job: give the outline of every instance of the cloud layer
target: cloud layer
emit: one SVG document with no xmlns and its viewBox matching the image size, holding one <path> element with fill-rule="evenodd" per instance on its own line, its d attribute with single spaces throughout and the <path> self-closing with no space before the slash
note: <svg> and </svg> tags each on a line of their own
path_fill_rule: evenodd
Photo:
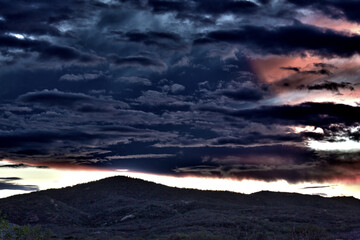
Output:
<svg viewBox="0 0 360 240">
<path fill-rule="evenodd" d="M 310 142 L 330 143 L 359 142 L 360 90 L 360 66 L 358 25 L 360 20 L 356 10 L 359 4 L 354 1 L 331 0 L 322 2 L 289 0 L 285 1 L 192 0 L 178 1 L 155 0 L 135 1 L 122 0 L 60 1 L 5 1 L 0 1 L 0 158 L 43 166 L 72 168 L 76 166 L 90 166 L 102 169 L 126 169 L 161 174 L 210 176 L 270 181 L 282 179 L 292 182 L 313 181 L 359 181 L 359 148 L 348 151 L 326 151 L 313 148 Z M 12 183 L 11 177 L 0 179 L 0 188 L 34 190 L 35 186 L 19 186 Z M 337 21 L 343 28 L 331 26 L 330 21 Z"/>
</svg>

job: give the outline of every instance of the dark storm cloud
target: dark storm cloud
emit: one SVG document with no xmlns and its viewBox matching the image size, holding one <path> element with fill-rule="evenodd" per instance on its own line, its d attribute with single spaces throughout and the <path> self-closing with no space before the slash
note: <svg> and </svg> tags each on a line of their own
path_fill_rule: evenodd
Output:
<svg viewBox="0 0 360 240">
<path fill-rule="evenodd" d="M 253 2 L 249 1 L 237 1 L 229 0 L 221 1 L 213 0 L 207 1 L 203 0 L 194 1 L 197 3 L 197 10 L 200 12 L 216 14 L 231 13 L 243 13 L 250 14 L 255 11 L 258 10 L 258 5 Z"/>
<path fill-rule="evenodd" d="M 309 74 L 322 75 L 327 75 L 327 76 L 331 75 L 331 72 L 329 70 L 325 69 L 319 69 L 321 70 L 316 70 L 302 71 L 301 73 Z"/>
<path fill-rule="evenodd" d="M 17 177 L 3 177 L 1 178 L 0 179 L 1 180 L 5 180 L 9 181 L 16 180 L 21 180 L 21 178 Z"/>
<path fill-rule="evenodd" d="M 304 86 L 304 85 L 297 87 L 300 89 L 316 90 L 326 90 L 335 92 L 339 92 L 340 89 L 348 89 L 352 91 L 354 90 L 353 84 L 352 84 L 348 82 L 341 82 L 339 83 L 326 81 L 325 82 L 313 84 L 314 85 L 310 85 Z"/>
<path fill-rule="evenodd" d="M 149 0 L 148 3 L 154 12 L 162 13 L 163 12 L 171 12 L 173 11 L 180 12 L 184 11 L 189 10 L 192 8 L 190 7 L 191 1 L 178 1 L 158 0 Z"/>
<path fill-rule="evenodd" d="M 357 126 L 351 127 L 349 127 L 344 124 L 333 124 L 327 128 L 324 128 L 324 132 L 327 137 L 332 138 L 336 138 L 340 139 L 346 137 L 350 139 L 355 141 L 359 141 L 360 139 L 360 132 L 358 128 L 355 127 Z"/>
<path fill-rule="evenodd" d="M 0 15 L 2 20 L 0 20 L 0 48 L 3 52 L 8 54 L 12 60 L 7 62 L 13 64 L 25 58 L 29 59 L 29 56 L 24 57 L 19 54 L 15 55 L 12 51 L 23 51 L 34 54 L 30 57 L 39 58 L 31 63 L 33 68 L 39 60 L 43 66 L 49 60 L 61 61 L 69 63 L 80 64 L 100 64 L 104 59 L 92 53 L 84 52 L 76 47 L 74 43 L 70 43 L 76 38 L 74 34 L 70 29 L 75 27 L 82 22 L 87 21 L 86 18 L 93 16 L 97 10 L 90 2 L 82 1 L 59 1 L 55 0 L 51 4 L 41 1 L 34 1 L 30 4 L 25 1 L 18 1 L 14 2 L 6 1 L 0 1 Z M 69 21 L 73 27 L 68 28 L 63 26 L 69 26 Z M 77 10 L 82 9 L 82 11 Z"/>
<path fill-rule="evenodd" d="M 0 35 L 0 47 L 11 48 L 30 49 L 34 49 L 34 50 L 46 47 L 48 46 L 48 42 L 44 41 L 27 39 L 20 39 L 13 36 L 2 35 L 1 37 Z"/>
<path fill-rule="evenodd" d="M 111 136 L 103 134 L 96 135 L 89 133 L 77 131 L 68 131 L 61 131 L 26 131 L 20 131 L 13 133 L 3 133 L 0 137 L 1 141 L 0 152 L 0 157 L 3 158 L 32 163 L 47 162 L 57 162 L 61 161 L 75 164 L 79 161 L 84 160 L 90 160 L 96 158 L 97 153 L 101 153 L 101 146 L 96 148 L 97 143 L 103 142 L 101 143 L 103 144 L 111 142 Z M 2 167 L 20 168 L 29 166 L 26 164 L 17 164 L 13 165 L 5 165 Z"/>
<path fill-rule="evenodd" d="M 0 165 L 0 168 L 27 168 L 31 167 L 36 168 L 42 168 L 40 169 L 49 168 L 45 166 L 32 166 L 25 164 L 21 163 L 19 164 L 8 164 Z M 0 180 L 2 179 L 19 180 L 22 178 L 0 178 Z"/>
<path fill-rule="evenodd" d="M 280 67 L 280 69 L 284 70 L 288 70 L 293 71 L 297 73 L 307 74 L 324 75 L 331 75 L 331 72 L 327 69 L 323 68 L 318 70 L 310 70 L 302 71 L 300 68 L 296 67 Z M 322 65 L 317 64 L 313 64 L 318 67 Z"/>
<path fill-rule="evenodd" d="M 83 53 L 71 47 L 65 46 L 49 46 L 41 51 L 40 54 L 39 58 L 44 61 L 44 60 L 57 59 L 65 61 L 73 61 L 75 60 L 81 63 L 97 63 L 101 62 L 102 58 L 89 54 Z"/>
<path fill-rule="evenodd" d="M 309 132 L 304 132 L 300 134 L 293 133 L 285 134 L 280 134 L 264 135 L 258 132 L 251 132 L 247 134 L 245 134 L 241 137 L 237 138 L 231 137 L 220 138 L 216 139 L 214 143 L 212 143 L 216 145 L 237 144 L 241 145 L 262 144 L 270 144 L 282 142 L 302 142 L 304 138 L 310 138 L 308 137 L 320 139 L 319 138 L 323 138 L 323 135 L 321 134 L 313 136 L 311 132 L 309 135 Z"/>
<path fill-rule="evenodd" d="M 337 185 L 326 185 L 324 186 L 314 186 L 304 187 L 301 189 L 314 189 L 323 188 L 327 188 L 332 187 Z"/>
<path fill-rule="evenodd" d="M 233 178 L 241 180 L 246 179 L 267 181 L 268 182 L 280 180 L 285 180 L 290 183 L 300 183 L 308 181 L 325 182 L 331 181 L 346 180 L 350 181 L 356 179 L 356 171 L 351 171 L 359 165 L 354 163 L 354 164 L 344 167 L 340 163 L 337 165 L 329 165 L 321 164 L 313 166 L 309 164 L 299 165 L 290 164 L 279 167 L 259 167 L 251 165 L 240 166 L 234 165 L 225 166 L 196 168 L 197 167 L 184 168 L 180 168 L 176 171 L 181 174 L 188 175 L 214 177 L 222 177 Z"/>
<path fill-rule="evenodd" d="M 21 39 L 11 36 L 0 36 L 0 48 L 5 48 L 5 51 L 9 51 L 9 49 L 22 50 L 26 52 L 39 54 L 38 58 L 40 61 L 59 60 L 66 62 L 74 61 L 83 64 L 97 64 L 101 63 L 104 59 L 95 55 L 82 52 L 74 48 L 66 46 L 62 46 L 54 45 L 46 41 L 38 40 L 32 40 L 27 38 Z"/>
<path fill-rule="evenodd" d="M 78 15 L 74 15 L 74 11 L 68 6 L 70 2 L 72 7 L 76 8 L 85 6 L 86 1 L 65 1 L 55 0 L 50 4 L 47 3 L 40 0 L 34 0 L 31 5 L 27 5 L 28 2 L 25 0 L 20 0 L 15 2 L 11 2 L 6 0 L 1 0 L 0 5 L 2 10 L 1 13 L 7 20 L 12 21 L 17 21 L 27 23 L 26 21 L 33 19 L 39 21 L 41 20 L 45 23 L 52 23 L 56 20 L 66 20 L 72 18 L 83 16 L 80 12 Z M 42 12 L 44 15 L 39 17 L 38 12 Z"/>
<path fill-rule="evenodd" d="M 132 66 L 135 67 L 144 67 L 152 69 L 159 71 L 163 71 L 166 70 L 167 66 L 164 62 L 158 59 L 146 57 L 147 56 L 137 56 L 119 57 L 118 55 L 112 54 L 107 57 L 110 59 L 111 63 L 115 65 L 115 66 L 124 67 Z"/>
<path fill-rule="evenodd" d="M 1 181 L 0 179 L 0 190 L 17 190 L 30 191 L 34 191 L 39 190 L 39 187 L 35 185 L 20 185 L 12 183 L 10 183 L 6 181 Z"/>
<path fill-rule="evenodd" d="M 248 14 L 253 12 L 258 9 L 258 5 L 252 2 L 248 1 L 241 1 L 227 0 L 221 1 L 213 0 L 207 1 L 203 0 L 183 1 L 154 0 L 149 0 L 148 3 L 154 12 L 160 13 L 169 12 L 175 12 L 179 13 L 190 12 L 190 11 L 203 13 L 208 14 L 213 14 L 236 13 L 244 13 Z"/>
<path fill-rule="evenodd" d="M 235 90 L 224 90 L 222 93 L 223 95 L 236 100 L 245 101 L 257 101 L 263 99 L 264 95 L 264 94 L 261 90 L 252 88 L 241 88 L 243 89 Z"/>
<path fill-rule="evenodd" d="M 55 143 L 58 141 L 71 142 L 91 142 L 98 137 L 90 134 L 78 131 L 77 132 L 73 131 L 28 131 L 22 132 L 18 131 L 20 132 L 2 133 L 0 136 L 1 141 L 0 148 L 4 149 L 9 148 L 7 149 L 15 148 L 26 149 L 26 147 L 30 147 L 39 148 L 44 144 L 48 144 Z M 42 146 L 45 148 L 46 150 L 46 146 Z M 41 152 L 38 153 L 41 154 Z"/>
<path fill-rule="evenodd" d="M 354 69 L 350 68 L 350 69 L 341 70 L 337 67 L 331 64 L 323 63 L 313 63 L 312 65 L 308 65 L 303 68 L 295 67 L 281 67 L 279 68 L 285 71 L 291 71 L 295 73 L 293 73 L 275 82 L 270 84 L 270 88 L 276 91 L 282 92 L 303 90 L 307 90 L 311 91 L 315 90 L 319 92 L 331 91 L 339 95 L 344 94 L 339 91 L 342 90 L 349 90 L 353 91 L 356 90 L 358 84 L 357 81 L 358 81 L 354 74 Z M 292 70 L 292 68 L 298 69 L 296 71 Z M 348 77 L 352 75 L 354 77 Z M 344 81 L 345 78 L 348 81 Z"/>
<path fill-rule="evenodd" d="M 149 45 L 156 44 L 157 41 L 165 40 L 168 41 L 177 42 L 181 41 L 181 39 L 179 35 L 174 33 L 168 32 L 157 32 L 151 31 L 143 33 L 139 32 L 128 32 L 124 35 L 128 41 L 138 42 L 142 42 L 145 44 Z"/>
<path fill-rule="evenodd" d="M 21 178 L 17 177 L 1 177 L 0 180 L 0 190 L 19 190 L 30 191 L 39 190 L 38 186 L 34 185 L 21 185 L 14 183 L 11 182 L 14 181 L 22 180 Z"/>
<path fill-rule="evenodd" d="M 336 69 L 337 67 L 331 64 L 323 63 L 314 63 L 314 65 L 313 63 L 314 67 L 319 67 L 323 69 Z"/>
<path fill-rule="evenodd" d="M 268 123 L 272 124 L 274 123 L 290 125 L 295 125 L 300 124 L 321 127 L 325 127 L 331 124 L 340 123 L 347 125 L 352 125 L 360 121 L 356 116 L 360 113 L 360 108 L 342 104 L 328 103 L 321 103 L 307 102 L 298 105 L 268 106 L 253 109 L 236 111 L 231 111 L 219 108 L 203 107 L 199 109 L 206 111 L 211 111 L 245 119 L 262 123 Z M 348 112 L 353 114 L 343 114 L 347 112 Z"/>
<path fill-rule="evenodd" d="M 92 100 L 92 98 L 91 97 L 81 93 L 69 93 L 63 92 L 56 90 L 43 90 L 45 91 L 27 93 L 19 97 L 19 100 L 26 103 L 39 103 L 52 106 L 53 105 L 57 105 L 70 106 L 78 102 Z"/>
<path fill-rule="evenodd" d="M 146 171 L 167 174 L 187 174 L 202 175 L 201 171 L 186 172 L 185 169 L 202 168 L 207 168 L 216 169 L 220 167 L 229 171 L 240 166 L 244 168 L 249 167 L 259 169 L 268 166 L 275 168 L 285 165 L 310 164 L 314 161 L 312 152 L 306 149 L 287 145 L 274 145 L 270 146 L 241 147 L 211 146 L 195 147 L 178 149 L 170 146 L 166 147 L 147 148 L 151 153 L 172 154 L 171 157 L 160 158 L 160 156 L 152 161 L 145 159 L 134 161 L 136 153 L 136 151 L 122 148 L 124 157 L 119 159 L 116 163 L 121 168 L 138 166 L 140 162 L 142 166 L 142 171 Z M 207 175 L 215 177 L 219 177 L 218 173 L 209 171 Z M 225 173 L 222 177 L 228 177 Z"/>
<path fill-rule="evenodd" d="M 296 72 L 300 72 L 300 68 L 296 67 L 281 67 L 282 70 L 288 70 Z"/>
<path fill-rule="evenodd" d="M 190 100 L 191 99 L 186 99 L 182 96 L 170 95 L 166 93 L 157 91 L 149 90 L 144 92 L 141 96 L 136 99 L 136 103 L 140 103 L 140 109 L 149 110 L 156 112 L 159 111 L 159 112 L 168 111 L 188 111 L 193 104 Z"/>
<path fill-rule="evenodd" d="M 336 152 L 319 154 L 312 152 L 305 148 L 298 148 L 286 146 L 274 146 L 268 149 L 263 147 L 257 148 L 252 148 L 244 154 L 225 153 L 222 155 L 212 155 L 203 159 L 202 164 L 186 167 L 177 167 L 176 172 L 181 175 L 188 175 L 214 177 L 225 177 L 239 179 L 247 179 L 273 181 L 284 179 L 291 183 L 297 183 L 309 181 L 323 182 L 334 181 L 356 181 L 356 177 L 358 173 L 359 161 L 358 153 L 343 153 Z M 271 152 L 276 149 L 279 152 Z M 299 156 L 295 160 L 294 156 Z"/>
<path fill-rule="evenodd" d="M 250 146 L 257 145 L 270 144 L 289 143 L 287 144 L 296 143 L 301 143 L 305 140 L 313 139 L 319 141 L 327 139 L 328 140 L 335 137 L 339 132 L 332 131 L 331 129 L 326 129 L 325 133 L 320 133 L 304 131 L 299 133 L 290 132 L 292 133 L 285 132 L 277 134 L 272 133 L 266 134 L 260 132 L 252 131 L 240 134 L 237 136 L 230 136 L 217 138 L 211 140 L 211 145 L 233 145 Z"/>
<path fill-rule="evenodd" d="M 197 166 L 195 161 L 193 166 L 177 167 L 176 172 L 180 174 L 187 174 L 200 176 L 229 177 L 240 179 L 254 179 L 270 181 L 281 179 L 286 179 L 287 181 L 294 182 L 301 181 L 300 177 L 291 173 L 302 169 L 311 168 L 316 163 L 313 152 L 305 148 L 286 145 L 274 145 L 272 146 L 262 146 L 231 149 L 232 148 L 208 149 L 207 150 L 208 155 L 204 154 L 202 161 Z"/>
<path fill-rule="evenodd" d="M 89 164 L 93 162 L 105 161 L 104 154 L 109 152 L 109 148 L 113 145 L 120 143 L 131 148 L 130 142 L 143 142 L 164 141 L 177 135 L 176 134 L 147 129 L 144 124 L 150 124 L 158 119 L 155 114 L 132 110 L 122 110 L 107 112 L 103 105 L 111 105 L 113 101 L 103 100 L 99 106 L 97 112 L 86 110 L 82 102 L 83 100 L 87 101 L 88 97 L 81 96 L 74 94 L 66 95 L 66 105 L 63 101 L 63 96 L 61 93 L 61 98 L 45 98 L 31 95 L 31 98 L 27 99 L 29 103 L 40 102 L 42 108 L 33 108 L 34 112 L 30 111 L 20 113 L 6 111 L 0 119 L 1 123 L 0 139 L 0 158 L 10 159 L 32 163 L 45 162 L 64 162 L 64 164 Z M 130 127 L 128 124 L 142 124 L 141 128 Z M 51 105 L 42 104 L 44 101 Z M 44 130 L 43 124 L 47 124 Z M 12 122 L 11 119 L 18 119 Z M 77 119 L 78 123 L 73 121 Z M 58 105 L 60 101 L 62 105 Z M 116 154 L 117 150 L 112 154 Z"/>
<path fill-rule="evenodd" d="M 255 52 L 266 54 L 283 54 L 300 53 L 307 50 L 323 56 L 335 56 L 348 57 L 360 52 L 358 46 L 360 42 L 360 37 L 356 35 L 352 36 L 343 35 L 329 30 L 325 30 L 308 25 L 297 23 L 290 26 L 277 27 L 270 29 L 264 27 L 250 26 L 245 26 L 239 29 L 227 30 L 220 30 L 207 33 L 204 37 L 195 40 L 195 44 L 203 44 L 221 42 L 226 42 L 234 44 L 242 44 L 250 48 Z"/>
<path fill-rule="evenodd" d="M 38 104 L 46 106 L 57 106 L 74 109 L 78 111 L 91 112 L 115 112 L 117 108 L 126 108 L 129 106 L 125 103 L 120 101 L 116 101 L 111 99 L 105 99 L 97 98 L 81 93 L 61 92 L 63 91 L 53 90 L 46 90 L 35 92 L 30 92 L 19 96 L 18 100 L 24 103 L 29 103 Z M 108 104 L 105 107 L 104 104 Z"/>
<path fill-rule="evenodd" d="M 111 33 L 115 34 L 116 38 L 115 39 L 120 41 L 124 41 L 137 43 L 141 43 L 147 46 L 155 46 L 161 49 L 166 50 L 187 50 L 187 44 L 183 40 L 180 35 L 172 32 L 168 32 L 154 31 L 145 32 L 133 31 L 124 33 L 116 31 L 111 31 Z"/>
<path fill-rule="evenodd" d="M 332 91 L 336 93 L 344 89 L 357 90 L 356 80 L 329 79 L 336 76 L 337 66 L 319 62 L 301 68 L 285 62 L 280 72 L 293 75 L 277 83 L 263 83 L 251 64 L 252 60 L 272 54 L 291 56 L 307 54 L 330 58 L 336 56 L 347 57 L 359 53 L 359 37 L 299 23 L 297 19 L 301 14 L 297 5 L 309 10 L 315 10 L 320 3 L 269 1 L 201 0 L 67 1 L 0 1 L 0 147 L 0 158 L 13 160 L 19 163 L 8 167 L 19 168 L 43 163 L 65 165 L 88 165 L 111 169 L 124 168 L 138 171 L 167 174 L 205 174 L 224 177 L 250 178 L 269 181 L 283 179 L 293 182 L 308 180 L 321 181 L 349 175 L 348 180 L 356 175 L 349 171 L 356 166 L 357 156 L 348 154 L 343 157 L 316 152 L 307 146 L 307 140 L 336 142 L 339 138 L 359 141 L 358 124 L 359 107 L 330 103 L 307 103 L 287 105 L 277 94 L 277 84 L 292 83 L 283 92 L 299 91 L 298 87 L 308 90 L 301 93 Z M 342 10 L 350 20 L 349 9 L 339 1 L 325 1 L 324 13 L 336 17 L 328 6 Z M 293 127 L 301 125 L 315 129 L 296 132 Z M 337 173 L 343 165 L 345 174 Z M 307 78 L 317 78 L 306 82 Z"/>
<path fill-rule="evenodd" d="M 68 7 L 66 7 L 66 3 L 63 1 L 53 1 L 52 4 L 47 4 L 43 2 L 39 1 L 32 1 L 32 4 L 30 5 L 25 1 L 18 1 L 14 2 L 4 1 L 0 1 L 0 13 L 5 21 L 0 22 L 0 31 L 5 32 L 25 33 L 32 35 L 47 35 L 60 36 L 61 32 L 54 26 L 49 24 L 60 22 L 64 20 L 69 20 L 74 12 Z M 73 2 L 74 7 L 78 5 L 77 3 Z"/>
<path fill-rule="evenodd" d="M 33 35 L 45 35 L 60 36 L 63 34 L 56 27 L 45 24 L 33 23 L 23 24 L 19 24 L 24 20 L 17 19 L 13 19 L 8 17 L 6 23 L 5 21 L 1 22 L 0 23 L 0 32 L 6 32 L 19 33 Z"/>
</svg>

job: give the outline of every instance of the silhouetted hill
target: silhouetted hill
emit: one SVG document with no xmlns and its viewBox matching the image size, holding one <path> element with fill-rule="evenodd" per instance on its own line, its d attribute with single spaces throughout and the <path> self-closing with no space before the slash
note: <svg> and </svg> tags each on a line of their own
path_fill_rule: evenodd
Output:
<svg viewBox="0 0 360 240">
<path fill-rule="evenodd" d="M 53 231 L 54 238 L 61 239 L 360 239 L 360 200 L 349 197 L 323 198 L 324 197 L 290 193 L 260 192 L 249 195 L 218 191 L 205 191 L 173 188 L 141 180 L 124 177 L 112 177 L 102 180 L 60 189 L 54 189 L 0 199 L 0 210 L 5 213 L 10 221 L 16 224 L 40 224 Z"/>
</svg>

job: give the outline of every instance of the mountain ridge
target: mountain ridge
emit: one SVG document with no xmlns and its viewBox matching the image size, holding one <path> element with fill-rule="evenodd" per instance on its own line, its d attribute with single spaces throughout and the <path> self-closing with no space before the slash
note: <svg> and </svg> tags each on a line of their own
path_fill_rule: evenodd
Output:
<svg viewBox="0 0 360 240">
<path fill-rule="evenodd" d="M 180 233 L 189 235 L 204 232 L 212 236 L 225 236 L 229 239 L 247 239 L 252 234 L 262 234 L 268 236 L 275 236 L 279 239 L 286 239 L 298 226 L 322 235 L 325 240 L 327 235 L 340 237 L 344 234 L 356 234 L 360 226 L 356 218 L 360 213 L 360 200 L 353 197 L 339 197 L 327 198 L 319 196 L 290 193 L 263 191 L 251 194 L 244 194 L 225 191 L 209 191 L 170 187 L 138 179 L 120 176 L 116 176 L 100 180 L 59 189 L 51 189 L 0 199 L 0 210 L 5 213 L 10 221 L 16 224 L 40 224 L 52 230 L 57 238 L 61 239 L 71 236 L 76 239 L 98 239 L 95 233 L 99 232 L 105 236 L 123 239 L 139 237 L 145 239 L 161 239 Z"/>
</svg>

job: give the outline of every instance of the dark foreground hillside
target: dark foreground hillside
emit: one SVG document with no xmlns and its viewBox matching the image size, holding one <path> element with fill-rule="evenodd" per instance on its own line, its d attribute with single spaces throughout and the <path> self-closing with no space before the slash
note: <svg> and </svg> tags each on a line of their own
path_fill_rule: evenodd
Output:
<svg viewBox="0 0 360 240">
<path fill-rule="evenodd" d="M 26 224 L 41 224 L 43 228 L 51 230 L 53 239 L 199 239 L 334 239 L 360 239 L 360 200 L 347 197 L 330 198 L 288 193 L 261 192 L 249 195 L 225 192 L 204 191 L 172 188 L 161 185 L 140 180 L 123 177 L 114 177 L 61 189 L 43 191 L 0 199 L 0 209 L 7 217 L 10 222 L 21 225 Z"/>
</svg>

